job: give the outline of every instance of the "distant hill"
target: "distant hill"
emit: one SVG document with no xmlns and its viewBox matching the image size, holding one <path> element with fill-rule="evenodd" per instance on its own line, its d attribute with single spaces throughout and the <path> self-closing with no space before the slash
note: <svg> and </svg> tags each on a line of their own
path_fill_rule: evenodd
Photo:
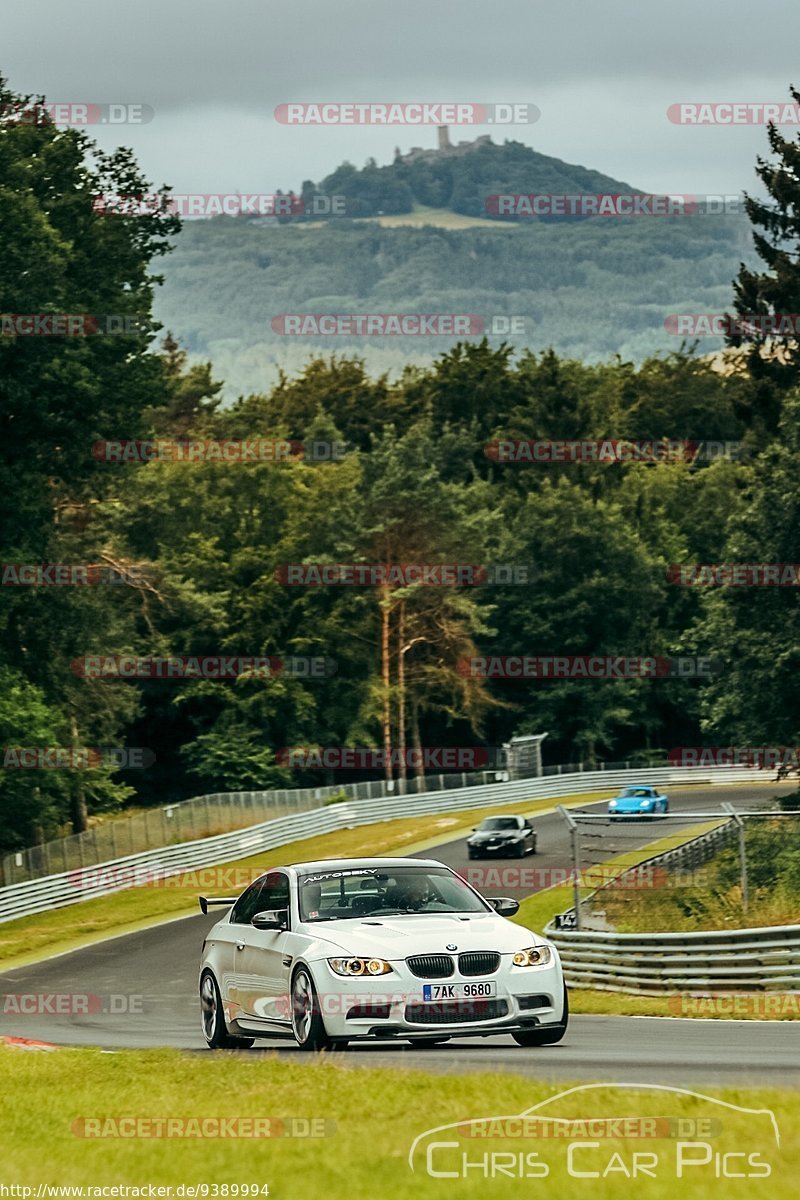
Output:
<svg viewBox="0 0 800 1200">
<path fill-rule="evenodd" d="M 452 336 L 287 336 L 281 333 L 281 314 L 472 313 L 484 320 L 493 342 L 510 341 L 520 349 L 553 346 L 560 352 L 591 362 L 617 353 L 636 362 L 659 350 L 676 349 L 681 342 L 664 329 L 664 318 L 671 313 L 723 311 L 731 306 L 731 283 L 742 261 L 752 259 L 749 223 L 740 215 L 590 217 L 578 220 L 496 220 L 486 210 L 486 196 L 502 193 L 636 192 L 635 188 L 594 171 L 539 154 L 517 142 L 498 146 L 481 138 L 467 150 L 420 151 L 383 168 L 371 163 L 361 170 L 346 163 L 321 182 L 303 184 L 303 197 L 345 195 L 348 213 L 358 208 L 359 216 L 329 219 L 226 217 L 187 222 L 163 268 L 166 281 L 156 298 L 156 315 L 198 357 L 211 358 L 230 395 L 264 389 L 275 380 L 279 367 L 294 374 L 312 354 L 359 353 L 373 371 L 399 372 L 410 362 L 428 363 L 457 339 Z M 524 317 L 524 331 L 502 337 L 503 322 L 492 319 Z M 701 351 L 720 349 L 720 340 L 703 339 Z"/>
<path fill-rule="evenodd" d="M 337 195 L 345 197 L 345 213 L 351 217 L 371 217 L 412 212 L 416 204 L 435 209 L 445 209 L 471 217 L 498 218 L 487 206 L 488 197 L 498 194 L 518 194 L 633 193 L 639 189 L 598 172 L 541 154 L 521 143 L 509 141 L 497 146 L 488 136 L 445 149 L 428 150 L 416 149 L 405 155 L 397 154 L 392 165 L 378 166 L 372 159 L 362 170 L 346 162 L 317 185 L 303 184 L 302 195 L 310 212 L 314 206 L 309 202 L 316 193 L 325 196 Z M 545 220 L 570 220 L 566 217 L 549 217 Z"/>
</svg>

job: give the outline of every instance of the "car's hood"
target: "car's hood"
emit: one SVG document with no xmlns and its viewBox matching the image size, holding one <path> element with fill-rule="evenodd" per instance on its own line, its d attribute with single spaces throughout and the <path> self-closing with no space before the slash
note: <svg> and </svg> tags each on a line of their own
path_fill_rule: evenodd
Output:
<svg viewBox="0 0 800 1200">
<path fill-rule="evenodd" d="M 321 943 L 326 942 L 351 955 L 382 957 L 391 960 L 403 959 L 412 954 L 448 953 L 447 945 L 455 945 L 458 953 L 468 950 L 492 950 L 512 953 L 526 946 L 544 943 L 544 939 L 498 916 L 475 914 L 465 920 L 463 915 L 452 914 L 400 916 L 326 922 L 310 922 L 302 927 L 302 931 L 313 936 Z"/>
<path fill-rule="evenodd" d="M 618 799 L 614 805 L 615 809 L 635 810 L 654 803 L 657 797 L 642 797 L 640 798 L 626 798 Z"/>
</svg>

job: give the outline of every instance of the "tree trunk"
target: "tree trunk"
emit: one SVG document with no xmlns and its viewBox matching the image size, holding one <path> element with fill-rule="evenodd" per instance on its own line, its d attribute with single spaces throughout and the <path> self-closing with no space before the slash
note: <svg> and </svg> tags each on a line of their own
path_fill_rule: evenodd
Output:
<svg viewBox="0 0 800 1200">
<path fill-rule="evenodd" d="M 79 770 L 73 773 L 71 792 L 71 821 L 73 833 L 84 833 L 88 828 L 88 814 L 82 774 Z M 79 746 L 79 738 L 77 724 L 74 716 L 70 718 L 70 729 L 73 748 Z"/>
<path fill-rule="evenodd" d="M 391 781 L 393 777 L 391 756 L 392 752 L 391 714 L 390 693 L 391 671 L 390 628 L 390 609 L 388 593 L 388 589 L 383 585 L 381 599 L 381 657 L 383 692 L 383 742 L 385 762 L 385 777 L 387 781 Z"/>
<path fill-rule="evenodd" d="M 415 753 L 415 772 L 418 783 L 418 792 L 424 792 L 427 790 L 425 784 L 425 776 L 420 734 L 419 725 L 418 708 L 416 703 L 412 703 L 411 714 L 411 726 L 412 742 Z"/>
<path fill-rule="evenodd" d="M 398 723 L 399 777 L 404 783 L 407 778 L 406 747 L 406 739 L 405 656 L 407 648 L 404 644 L 405 632 L 405 601 L 401 601 L 399 608 L 398 621 L 398 664 L 397 673 L 398 695 Z"/>
</svg>

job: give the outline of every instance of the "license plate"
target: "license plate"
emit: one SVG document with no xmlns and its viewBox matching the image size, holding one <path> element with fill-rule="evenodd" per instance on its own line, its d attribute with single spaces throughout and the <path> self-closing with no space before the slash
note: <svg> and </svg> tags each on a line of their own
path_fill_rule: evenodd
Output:
<svg viewBox="0 0 800 1200">
<path fill-rule="evenodd" d="M 469 999 L 478 999 L 496 996 L 496 982 L 492 981 L 488 982 L 441 984 L 424 984 L 422 990 L 424 1001 L 435 1001 Z"/>
</svg>

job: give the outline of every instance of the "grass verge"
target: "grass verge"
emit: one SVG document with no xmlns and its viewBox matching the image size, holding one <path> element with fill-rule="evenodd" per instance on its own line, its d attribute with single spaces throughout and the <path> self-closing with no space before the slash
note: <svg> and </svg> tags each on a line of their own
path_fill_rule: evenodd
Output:
<svg viewBox="0 0 800 1200">
<path fill-rule="evenodd" d="M 422 1200 L 567 1194 L 579 1200 L 612 1200 L 629 1193 L 635 1153 L 647 1152 L 649 1171 L 635 1175 L 636 1200 L 666 1200 L 679 1187 L 694 1200 L 725 1200 L 731 1193 L 730 1174 L 738 1172 L 750 1200 L 783 1200 L 795 1195 L 800 1163 L 800 1141 L 790 1135 L 800 1121 L 800 1092 L 773 1089 L 702 1089 L 703 1095 L 610 1086 L 559 1096 L 572 1085 L 551 1085 L 513 1074 L 432 1075 L 424 1072 L 346 1067 L 324 1057 L 278 1059 L 270 1055 L 182 1055 L 174 1051 L 104 1053 L 80 1050 L 35 1055 L 0 1049 L 0 1070 L 12 1102 L 0 1109 L 0 1140 L 4 1146 L 2 1182 L 37 1189 L 38 1185 L 169 1187 L 208 1185 L 208 1196 L 242 1196 L 241 1184 L 265 1185 L 272 1200 L 319 1194 L 330 1200 L 370 1200 L 414 1196 Z M 551 1101 L 541 1114 L 573 1119 L 652 1118 L 655 1135 L 619 1138 L 619 1131 L 592 1140 L 580 1128 L 565 1138 L 562 1126 L 485 1128 L 483 1138 L 463 1136 L 465 1121 L 520 1114 L 547 1098 Z M 305 1127 L 290 1122 L 316 1121 L 327 1136 L 234 1137 L 192 1136 L 155 1136 L 152 1120 L 260 1119 L 274 1132 Z M 409 1166 L 411 1145 L 428 1131 L 453 1123 L 456 1127 L 422 1139 Z M 508 1053 L 545 1056 L 551 1052 L 514 1049 Z M 698 1122 L 713 1121 L 710 1134 L 702 1136 Z M 126 1127 L 110 1123 L 124 1117 L 137 1120 Z M 138 1136 L 107 1136 L 126 1128 Z M 548 1129 L 560 1128 L 560 1137 L 541 1136 Z M 193 1129 L 214 1131 L 210 1123 Z"/>
</svg>

